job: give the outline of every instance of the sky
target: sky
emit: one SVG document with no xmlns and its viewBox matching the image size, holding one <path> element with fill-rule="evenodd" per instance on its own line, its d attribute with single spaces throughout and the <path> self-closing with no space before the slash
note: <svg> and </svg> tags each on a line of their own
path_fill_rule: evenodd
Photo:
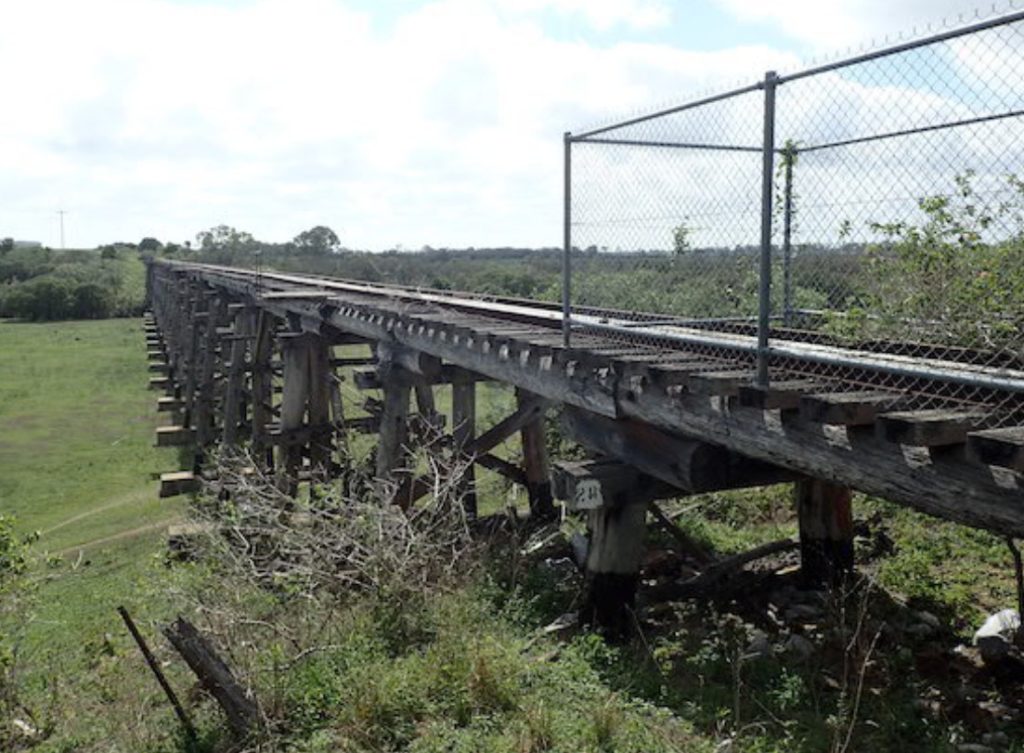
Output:
<svg viewBox="0 0 1024 753">
<path fill-rule="evenodd" d="M 316 224 L 330 225 L 348 247 L 365 249 L 488 246 L 558 246 L 561 241 L 562 133 L 688 98 L 699 92 L 753 82 L 769 69 L 795 70 L 810 60 L 859 46 L 975 16 L 976 3 L 951 0 L 370 0 L 2 0 L 0 15 L 0 235 L 60 246 L 59 209 L 63 209 L 67 246 L 85 247 L 148 236 L 180 243 L 217 224 L 228 224 L 267 241 L 285 241 Z"/>
</svg>

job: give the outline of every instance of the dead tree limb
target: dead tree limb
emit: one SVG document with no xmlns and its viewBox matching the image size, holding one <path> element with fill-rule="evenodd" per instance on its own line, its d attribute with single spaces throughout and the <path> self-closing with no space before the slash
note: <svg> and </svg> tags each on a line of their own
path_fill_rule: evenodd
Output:
<svg viewBox="0 0 1024 753">
<path fill-rule="evenodd" d="M 201 684 L 214 698 L 225 713 L 232 732 L 240 739 L 248 737 L 258 726 L 260 717 L 257 706 L 235 679 L 230 669 L 205 638 L 191 623 L 179 616 L 175 623 L 164 628 L 164 634 L 200 680 Z"/>
<path fill-rule="evenodd" d="M 692 578 L 682 584 L 684 588 L 698 592 L 705 591 L 719 583 L 725 577 L 736 572 L 749 563 L 765 557 L 795 549 L 799 546 L 799 541 L 787 538 L 767 543 L 722 559 L 712 565 L 699 575 Z"/>
</svg>

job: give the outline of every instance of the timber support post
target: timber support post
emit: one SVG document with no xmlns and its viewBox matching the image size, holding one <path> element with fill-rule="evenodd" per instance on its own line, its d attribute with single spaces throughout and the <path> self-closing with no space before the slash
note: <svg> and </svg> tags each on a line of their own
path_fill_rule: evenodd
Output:
<svg viewBox="0 0 1024 753">
<path fill-rule="evenodd" d="M 293 497 L 297 491 L 299 474 L 302 464 L 303 456 L 300 434 L 306 414 L 310 380 L 310 362 L 309 355 L 311 334 L 288 334 L 280 336 L 283 367 L 283 388 L 281 406 L 279 441 L 280 465 L 282 475 L 279 481 L 280 487 Z"/>
<path fill-rule="evenodd" d="M 797 481 L 794 486 L 799 526 L 802 578 L 809 585 L 837 584 L 853 570 L 854 558 L 851 491 L 846 487 L 818 479 L 806 478 Z"/>
<path fill-rule="evenodd" d="M 452 382 L 452 435 L 457 458 L 466 446 L 473 442 L 476 437 L 476 380 L 468 373 L 463 379 L 461 374 Z M 475 518 L 478 513 L 478 504 L 475 481 L 475 463 L 471 461 L 466 463 L 459 481 L 458 495 L 462 500 L 464 509 L 470 518 Z"/>
<path fill-rule="evenodd" d="M 634 608 L 644 550 L 648 499 L 630 499 L 628 493 L 623 492 L 609 505 L 603 505 L 589 512 L 588 527 L 590 531 L 590 539 L 586 562 L 586 592 L 580 614 L 581 622 L 598 626 L 612 638 L 621 638 L 631 632 Z"/>
<path fill-rule="evenodd" d="M 648 507 L 653 500 L 678 493 L 674 488 L 625 464 L 611 460 L 556 463 L 553 479 L 554 494 L 564 501 L 570 511 L 587 513 L 588 519 L 589 541 L 585 563 L 586 584 L 580 618 L 581 623 L 597 625 L 611 639 L 624 638 L 634 628 L 632 612 L 640 579 Z"/>
<path fill-rule="evenodd" d="M 310 431 L 309 453 L 312 479 L 324 482 L 329 476 L 334 448 L 333 436 L 334 428 L 331 423 L 331 391 L 333 372 L 330 362 L 330 347 L 323 336 L 308 334 L 307 338 L 308 412 L 308 424 Z"/>
<path fill-rule="evenodd" d="M 201 464 L 204 451 L 214 438 L 214 424 L 217 392 L 216 385 L 217 363 L 220 358 L 220 337 L 218 330 L 226 316 L 226 304 L 216 291 L 204 291 L 204 295 L 208 300 L 205 333 L 200 359 L 201 366 L 196 393 L 195 425 L 197 444 L 197 466 Z"/>
<path fill-rule="evenodd" d="M 269 312 L 260 311 L 257 319 L 252 361 L 251 386 L 252 422 L 252 449 L 255 460 L 269 470 L 273 470 L 274 465 L 273 450 L 269 440 L 269 428 L 273 415 L 273 374 L 271 362 L 274 348 L 276 321 Z"/>
<path fill-rule="evenodd" d="M 223 443 L 230 448 L 238 444 L 239 425 L 243 422 L 245 405 L 244 390 L 245 377 L 248 369 L 247 357 L 249 340 L 253 334 L 255 313 L 253 309 L 243 307 L 235 311 L 233 333 L 231 341 L 230 358 L 223 405 Z"/>
<path fill-rule="evenodd" d="M 523 463 L 531 517 L 542 520 L 553 518 L 555 514 L 552 492 L 549 463 L 545 439 L 543 412 L 538 418 L 524 426 L 521 432 Z M 518 406 L 522 407 L 525 401 L 537 397 L 524 390 L 516 389 Z"/>
<path fill-rule="evenodd" d="M 379 441 L 376 457 L 376 474 L 378 481 L 387 484 L 394 484 L 399 491 L 394 501 L 404 507 L 409 503 L 409 499 L 402 499 L 401 491 L 409 488 L 406 483 L 410 470 L 407 466 L 408 419 L 412 380 L 402 367 L 395 366 L 389 370 L 388 376 L 382 385 L 383 401 L 380 425 Z"/>
</svg>

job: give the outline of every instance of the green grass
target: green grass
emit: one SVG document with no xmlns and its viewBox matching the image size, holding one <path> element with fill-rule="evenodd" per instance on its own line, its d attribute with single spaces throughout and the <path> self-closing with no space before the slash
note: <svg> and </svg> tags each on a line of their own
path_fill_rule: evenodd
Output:
<svg viewBox="0 0 1024 753">
<path fill-rule="evenodd" d="M 156 471 L 173 469 L 177 460 L 172 452 L 152 447 L 156 418 L 154 393 L 148 392 L 145 343 L 138 319 L 44 324 L 0 323 L 0 440 L 0 510 L 15 516 L 21 529 L 41 531 L 38 548 L 54 553 L 166 518 L 172 507 L 156 500 L 157 484 L 149 478 Z"/>
<path fill-rule="evenodd" d="M 139 585 L 155 576 L 154 559 L 164 550 L 166 523 L 181 517 L 182 503 L 158 499 L 153 473 L 177 468 L 175 452 L 154 448 L 155 394 L 147 390 L 146 346 L 139 319 L 35 324 L 0 321 L 0 513 L 13 515 L 21 533 L 40 532 L 33 553 L 31 610 L 8 629 L 17 641 L 27 675 L 30 704 L 56 727 L 51 742 L 100 740 L 109 728 L 104 719 L 119 715 L 82 705 L 96 679 L 96 664 L 111 636 L 124 632 L 114 608 L 123 602 L 143 617 L 153 613 L 139 597 Z M 126 691 L 153 700 L 140 664 L 137 674 L 121 681 Z M 124 658 L 135 660 L 125 645 Z"/>
</svg>

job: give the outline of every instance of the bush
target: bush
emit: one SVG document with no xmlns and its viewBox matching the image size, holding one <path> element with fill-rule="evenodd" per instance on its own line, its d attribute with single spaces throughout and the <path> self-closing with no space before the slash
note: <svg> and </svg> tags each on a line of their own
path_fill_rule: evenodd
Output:
<svg viewBox="0 0 1024 753">
<path fill-rule="evenodd" d="M 27 546 L 33 538 L 19 537 L 14 530 L 14 522 L 10 517 L 0 514 L 0 750 L 9 751 L 17 750 L 20 744 L 20 733 L 13 723 L 16 714 L 25 714 L 26 710 L 22 702 L 16 636 L 24 626 L 24 599 L 27 589 L 24 576 L 28 566 Z"/>
<path fill-rule="evenodd" d="M 132 267 L 139 267 L 139 261 L 132 259 L 111 258 L 105 251 L 98 255 L 92 252 L 70 252 L 57 258 L 59 263 L 29 268 L 24 259 L 16 259 L 6 268 L 0 263 L 0 273 L 14 274 L 4 280 L 7 284 L 0 286 L 0 317 L 10 317 L 30 321 L 50 321 L 72 319 L 96 319 L 137 314 L 142 309 L 142 293 L 130 284 L 129 279 L 132 275 Z M 39 272 L 22 279 L 16 272 Z"/>
</svg>

